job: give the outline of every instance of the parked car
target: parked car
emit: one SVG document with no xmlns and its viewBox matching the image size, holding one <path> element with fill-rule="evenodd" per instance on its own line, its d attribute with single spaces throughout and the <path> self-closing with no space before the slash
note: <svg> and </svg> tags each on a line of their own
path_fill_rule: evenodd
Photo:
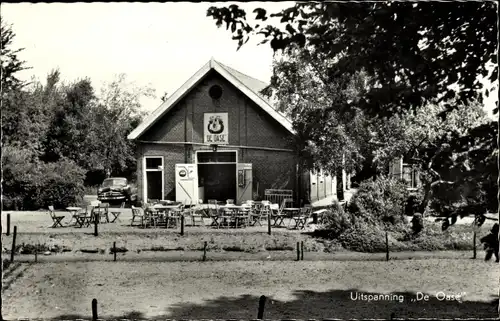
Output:
<svg viewBox="0 0 500 321">
<path fill-rule="evenodd" d="M 117 202 L 125 202 L 129 204 L 133 204 L 137 200 L 137 196 L 135 188 L 131 186 L 126 178 L 116 177 L 112 178 L 106 178 L 101 185 L 98 190 L 98 200 L 104 202 L 112 203 Z"/>
</svg>

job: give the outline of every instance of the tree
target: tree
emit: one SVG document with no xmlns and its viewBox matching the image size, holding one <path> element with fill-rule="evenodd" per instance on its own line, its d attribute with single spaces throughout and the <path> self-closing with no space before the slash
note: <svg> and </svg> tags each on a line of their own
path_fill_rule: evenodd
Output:
<svg viewBox="0 0 500 321">
<path fill-rule="evenodd" d="M 60 76 L 59 71 L 54 71 L 48 76 L 47 83 L 44 93 L 47 95 L 51 91 L 56 95 L 52 101 L 52 115 L 49 129 L 45 138 L 45 152 L 41 159 L 46 162 L 55 162 L 62 158 L 68 158 L 87 170 L 91 168 L 89 160 L 87 138 L 93 129 L 93 125 L 88 117 L 94 107 L 97 99 L 95 95 L 90 79 L 84 79 L 76 81 L 70 84 L 58 84 Z"/>
<path fill-rule="evenodd" d="M 270 15 L 261 7 L 254 10 L 256 23 L 249 23 L 245 11 L 234 5 L 227 7 L 210 7 L 206 13 L 216 21 L 216 25 L 229 27 L 240 49 L 251 36 L 260 35 L 265 38 L 261 43 L 269 43 L 274 51 L 288 55 L 301 47 L 322 62 L 322 82 L 327 84 L 362 73 L 367 75 L 366 89 L 358 100 L 350 99 L 323 101 L 325 107 L 318 112 L 316 118 L 306 114 L 303 121 L 313 127 L 315 123 L 321 128 L 328 122 L 330 109 L 337 114 L 337 120 L 358 109 L 388 130 L 378 132 L 387 142 L 375 152 L 375 160 L 381 164 L 392 156 L 411 150 L 420 153 L 415 156 L 425 174 L 426 197 L 424 203 L 428 202 L 434 190 L 444 189 L 458 198 L 449 202 L 463 204 L 444 213 L 452 216 L 452 223 L 467 211 L 478 213 L 485 210 L 485 204 L 494 205 L 492 197 L 498 174 L 494 160 L 498 152 L 496 144 L 498 122 L 474 124 L 458 124 L 464 117 L 459 113 L 449 126 L 440 122 L 441 131 L 431 132 L 433 120 L 428 119 L 418 124 L 413 122 L 428 115 L 450 116 L 454 110 L 473 101 L 482 104 L 481 77 L 489 80 L 494 87 L 499 71 L 488 66 L 497 64 L 497 23 L 498 9 L 493 2 L 361 2 L 353 3 L 331 2 L 297 2 L 294 6 Z M 329 147 L 319 145 L 318 154 L 331 155 Z M 280 19 L 281 29 L 278 23 L 265 23 L 269 17 Z M 406 114 L 420 108 L 421 115 L 415 117 Z M 432 104 L 439 104 L 439 113 L 435 113 Z M 298 80 L 290 78 L 292 82 L 308 81 L 305 77 Z M 304 96 L 305 100 L 314 102 L 316 98 Z M 334 128 L 325 127 L 326 132 L 331 133 Z M 300 124 L 293 124 L 301 132 Z M 280 98 L 287 101 L 285 94 Z M 486 96 L 491 88 L 486 88 Z M 498 106 L 493 113 L 498 113 Z"/>
<path fill-rule="evenodd" d="M 342 167 L 350 171 L 359 170 L 366 155 L 365 149 L 368 135 L 367 119 L 359 109 L 354 109 L 349 113 L 343 113 L 327 107 L 344 100 L 357 101 L 365 88 L 366 76 L 362 73 L 333 79 L 325 78 L 325 67 L 330 61 L 324 60 L 305 48 L 295 48 L 273 62 L 273 75 L 270 85 L 264 89 L 263 93 L 276 101 L 275 108 L 284 113 L 291 119 L 296 130 L 295 145 L 299 148 L 303 168 L 314 170 L 321 169 L 329 173 L 337 173 Z"/>
<path fill-rule="evenodd" d="M 496 211 L 496 182 L 498 178 L 498 171 L 495 164 L 495 156 L 498 150 L 496 146 L 497 123 L 488 119 L 482 105 L 476 101 L 472 101 L 467 104 L 456 104 L 456 109 L 450 112 L 444 120 L 437 116 L 446 108 L 441 104 L 430 104 L 386 119 L 377 126 L 381 129 L 373 137 L 373 141 L 378 147 L 375 151 L 375 162 L 380 169 L 387 168 L 391 160 L 406 154 L 413 160 L 415 168 L 419 171 L 423 189 L 424 199 L 418 211 L 423 214 L 429 205 L 438 213 L 455 217 L 464 215 L 473 214 L 482 215 L 488 211 Z"/>
<path fill-rule="evenodd" d="M 12 26 L 6 24 L 3 18 L 1 18 L 0 27 L 0 55 L 2 58 L 0 64 L 2 99 L 3 100 L 4 96 L 8 91 L 21 88 L 25 83 L 17 78 L 16 73 L 30 68 L 26 66 L 26 61 L 19 60 L 18 55 L 24 48 L 16 49 L 11 48 L 16 35 L 12 29 Z"/>
<path fill-rule="evenodd" d="M 24 116 L 26 115 L 26 107 L 30 107 L 26 102 L 27 98 L 25 94 L 22 90 L 26 83 L 18 79 L 17 75 L 20 71 L 28 69 L 26 62 L 19 59 L 18 54 L 24 48 L 16 49 L 12 48 L 15 36 L 12 26 L 5 23 L 2 17 L 0 25 L 0 55 L 2 58 L 0 62 L 0 76 L 1 98 L 2 114 L 1 118 L 2 122 L 2 145 L 27 142 L 26 137 L 31 131 L 26 128 L 26 124 Z"/>
<path fill-rule="evenodd" d="M 488 71 L 488 64 L 497 65 L 497 5 L 492 2 L 472 2 L 359 2 L 355 3 L 333 2 L 297 2 L 294 6 L 270 15 L 262 8 L 255 9 L 257 23 L 248 23 L 245 11 L 234 5 L 227 7 L 210 7 L 206 15 L 215 19 L 217 26 L 226 25 L 226 29 L 230 29 L 240 48 L 252 35 L 262 35 L 275 51 L 289 51 L 293 44 L 313 50 L 323 57 L 333 59 L 334 63 L 327 66 L 329 78 L 334 79 L 364 70 L 372 80 L 368 91 L 355 105 L 346 101 L 341 106 L 341 111 L 356 106 L 371 115 L 381 116 L 390 115 L 403 109 L 413 109 L 432 99 L 447 101 L 456 96 L 459 103 L 465 103 L 470 99 L 482 101 L 480 76 L 487 78 L 494 84 L 499 72 L 495 69 Z M 270 17 L 279 18 L 284 30 L 275 24 L 260 25 L 260 21 L 266 21 Z M 447 103 L 446 111 L 456 107 Z"/>
<path fill-rule="evenodd" d="M 127 136 L 140 122 L 144 114 L 140 109 L 141 105 L 140 98 L 147 97 L 154 97 L 154 90 L 148 87 L 140 87 L 127 81 L 126 75 L 122 74 L 102 88 L 97 105 L 91 116 L 93 122 L 97 125 L 88 138 L 93 142 L 92 148 L 99 150 L 100 154 L 95 156 L 92 160 L 94 169 L 101 170 L 108 174 L 119 174 L 125 171 L 129 175 L 135 173 L 136 163 L 134 143 L 128 140 Z"/>
</svg>

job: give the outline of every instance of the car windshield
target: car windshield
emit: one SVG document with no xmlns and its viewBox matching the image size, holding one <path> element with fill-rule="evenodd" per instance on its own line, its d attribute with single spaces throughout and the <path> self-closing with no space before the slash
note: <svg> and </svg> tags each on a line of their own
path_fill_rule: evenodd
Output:
<svg viewBox="0 0 500 321">
<path fill-rule="evenodd" d="M 103 187 L 118 186 L 126 186 L 127 184 L 127 180 L 124 178 L 115 178 L 111 179 L 106 179 L 104 180 L 102 185 Z"/>
</svg>

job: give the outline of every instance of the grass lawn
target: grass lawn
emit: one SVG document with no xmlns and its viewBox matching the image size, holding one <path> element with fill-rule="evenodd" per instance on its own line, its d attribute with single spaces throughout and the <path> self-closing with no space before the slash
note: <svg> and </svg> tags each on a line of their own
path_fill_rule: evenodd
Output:
<svg viewBox="0 0 500 321">
<path fill-rule="evenodd" d="M 309 261 L 295 262 L 264 261 L 200 262 L 102 262 L 40 263 L 34 264 L 14 263 L 6 275 L 3 291 L 2 316 L 7 320 L 22 318 L 66 319 L 91 318 L 91 300 L 97 298 L 99 318 L 248 319 L 256 318 L 259 298 L 262 294 L 268 297 L 264 315 L 265 319 L 304 318 L 389 318 L 393 311 L 398 318 L 455 318 L 462 317 L 491 318 L 498 317 L 496 307 L 491 303 L 498 295 L 498 275 L 492 264 L 477 260 L 463 260 L 432 259 L 412 261 L 367 262 L 360 261 L 340 262 Z M 360 300 L 358 294 L 394 294 L 391 300 L 372 301 Z M 438 300 L 435 295 L 461 295 L 461 301 Z M 429 295 L 428 301 L 411 301 L 417 297 L 417 291 Z M 358 300 L 352 300 L 357 292 Z"/>
</svg>

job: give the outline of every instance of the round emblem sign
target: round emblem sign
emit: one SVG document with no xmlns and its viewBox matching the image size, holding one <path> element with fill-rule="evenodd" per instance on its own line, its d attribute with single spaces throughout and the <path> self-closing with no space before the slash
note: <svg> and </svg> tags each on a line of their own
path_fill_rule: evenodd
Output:
<svg viewBox="0 0 500 321">
<path fill-rule="evenodd" d="M 181 177 L 185 177 L 187 173 L 186 172 L 185 170 L 181 170 L 179 173 L 180 178 Z"/>
</svg>

